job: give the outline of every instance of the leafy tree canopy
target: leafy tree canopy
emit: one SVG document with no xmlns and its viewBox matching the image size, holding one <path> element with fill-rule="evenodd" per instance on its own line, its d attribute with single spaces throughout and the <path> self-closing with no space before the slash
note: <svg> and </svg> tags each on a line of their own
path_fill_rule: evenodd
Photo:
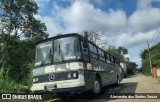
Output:
<svg viewBox="0 0 160 102">
<path fill-rule="evenodd" d="M 33 0 L 0 0 L 0 66 L 4 65 L 5 67 L 10 68 L 11 68 L 10 72 L 9 72 L 11 76 L 9 77 L 17 77 L 14 79 L 21 78 L 17 80 L 19 81 L 20 79 L 22 80 L 25 75 L 21 75 L 18 73 L 22 73 L 22 71 L 28 70 L 27 65 L 25 65 L 33 60 L 34 60 L 35 54 L 35 43 L 40 40 L 44 39 L 48 37 L 48 33 L 46 32 L 47 28 L 44 23 L 43 23 L 39 20 L 35 18 L 35 16 L 38 12 L 38 7 L 35 1 Z"/>
<path fill-rule="evenodd" d="M 124 54 L 125 54 L 129 53 L 127 52 L 126 52 L 123 54 L 124 53 L 120 53 L 122 52 L 122 48 L 121 50 L 120 47 L 116 48 L 116 47 L 110 45 L 107 50 L 107 52 L 111 54 L 120 60 L 120 62 L 125 62 L 125 59 Z M 125 47 L 121 47 L 124 48 L 127 50 Z"/>
</svg>

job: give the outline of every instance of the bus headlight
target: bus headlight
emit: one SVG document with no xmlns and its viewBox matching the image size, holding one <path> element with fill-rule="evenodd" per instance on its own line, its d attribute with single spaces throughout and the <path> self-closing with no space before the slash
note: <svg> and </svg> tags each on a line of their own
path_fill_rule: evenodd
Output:
<svg viewBox="0 0 160 102">
<path fill-rule="evenodd" d="M 36 78 L 35 81 L 38 82 L 38 78 Z"/>
<path fill-rule="evenodd" d="M 38 82 L 38 78 L 33 78 L 33 82 Z"/>
<path fill-rule="evenodd" d="M 73 74 L 74 79 L 77 75 L 76 73 L 73 73 Z"/>
<path fill-rule="evenodd" d="M 33 78 L 33 82 L 36 82 L 36 78 Z"/>
<path fill-rule="evenodd" d="M 68 77 L 69 78 L 71 78 L 71 74 L 69 72 Z"/>
</svg>

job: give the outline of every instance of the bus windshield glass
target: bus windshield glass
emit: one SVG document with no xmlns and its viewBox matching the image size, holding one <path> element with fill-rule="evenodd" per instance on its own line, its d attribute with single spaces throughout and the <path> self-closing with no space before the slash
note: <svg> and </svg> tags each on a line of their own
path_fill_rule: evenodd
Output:
<svg viewBox="0 0 160 102">
<path fill-rule="evenodd" d="M 49 42 L 42 43 L 36 46 L 36 64 L 47 64 L 51 63 L 52 48 L 52 41 L 47 41 Z"/>
<path fill-rule="evenodd" d="M 54 62 L 57 62 L 69 60 L 75 60 L 80 58 L 80 51 L 78 42 L 78 38 L 76 37 L 65 37 L 67 38 L 62 38 L 54 40 L 54 56 L 53 54 L 54 58 Z"/>
</svg>

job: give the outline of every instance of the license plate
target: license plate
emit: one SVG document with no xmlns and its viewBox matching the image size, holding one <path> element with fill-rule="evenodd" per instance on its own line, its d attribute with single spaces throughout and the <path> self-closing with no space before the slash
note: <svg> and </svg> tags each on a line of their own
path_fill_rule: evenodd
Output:
<svg viewBox="0 0 160 102">
<path fill-rule="evenodd" d="M 51 85 L 46 85 L 46 89 L 49 91 L 53 91 L 51 90 L 55 89 L 55 84 L 49 84 Z"/>
</svg>

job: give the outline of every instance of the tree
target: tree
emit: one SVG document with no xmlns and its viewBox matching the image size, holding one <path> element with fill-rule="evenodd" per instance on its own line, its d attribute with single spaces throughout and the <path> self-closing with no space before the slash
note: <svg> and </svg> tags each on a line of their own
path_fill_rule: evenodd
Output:
<svg viewBox="0 0 160 102">
<path fill-rule="evenodd" d="M 129 58 L 125 58 L 124 55 L 125 54 L 129 53 L 128 52 L 128 49 L 124 47 L 121 46 L 117 48 L 113 46 L 110 45 L 107 50 L 107 52 L 111 54 L 115 57 L 120 60 L 120 62 L 126 63 L 127 67 L 127 73 L 131 75 L 134 74 L 135 70 L 136 71 L 138 65 L 134 62 L 131 62 Z"/>
<path fill-rule="evenodd" d="M 119 48 L 118 46 L 118 51 L 121 55 L 128 54 L 128 49 L 124 47 L 120 46 Z"/>
<path fill-rule="evenodd" d="M 125 59 L 124 54 L 123 56 L 120 52 L 119 54 L 119 49 L 118 49 L 115 47 L 110 45 L 107 50 L 107 52 L 111 54 L 116 57 L 116 58 L 120 60 L 120 62 L 125 62 Z"/>
<path fill-rule="evenodd" d="M 159 54 L 160 50 L 160 43 L 159 43 L 155 45 L 150 48 L 150 53 L 151 57 L 152 65 L 153 66 L 159 67 L 160 65 L 160 52 Z M 142 50 L 142 54 L 141 52 L 140 56 L 142 60 L 142 73 L 147 74 L 145 75 L 150 75 L 151 73 L 151 71 L 149 63 L 149 53 L 147 49 L 146 48 L 143 52 Z"/>
<path fill-rule="evenodd" d="M 121 46 L 117 48 L 113 46 L 110 45 L 107 50 L 107 52 L 108 52 L 113 55 L 117 57 L 121 62 L 125 62 L 125 59 L 124 54 L 127 54 L 128 53 L 128 49 L 124 47 Z"/>
<path fill-rule="evenodd" d="M 2 59 L 1 63 L 0 64 L 1 66 L 2 64 L 6 67 L 9 67 L 10 69 L 10 73 L 11 77 L 15 76 L 16 74 L 18 79 L 19 75 L 15 73 L 21 73 L 23 69 L 24 70 L 27 70 L 25 66 L 26 64 L 27 63 L 34 59 L 34 55 L 35 43 L 38 41 L 48 37 L 48 33 L 46 31 L 47 29 L 44 23 L 43 23 L 39 20 L 35 19 L 34 15 L 38 14 L 37 13 L 38 7 L 35 1 L 31 0 L 1 0 L 0 3 L 0 17 L 1 15 L 0 22 L 0 59 Z M 22 77 L 20 77 L 21 79 L 22 81 Z"/>
<path fill-rule="evenodd" d="M 95 43 L 101 39 L 102 35 L 101 33 L 93 31 L 86 31 L 88 30 L 84 31 L 81 33 L 81 35 L 90 41 L 94 43 Z"/>
<path fill-rule="evenodd" d="M 128 74 L 133 75 L 137 69 L 138 65 L 134 62 L 127 62 L 127 72 Z"/>
</svg>

